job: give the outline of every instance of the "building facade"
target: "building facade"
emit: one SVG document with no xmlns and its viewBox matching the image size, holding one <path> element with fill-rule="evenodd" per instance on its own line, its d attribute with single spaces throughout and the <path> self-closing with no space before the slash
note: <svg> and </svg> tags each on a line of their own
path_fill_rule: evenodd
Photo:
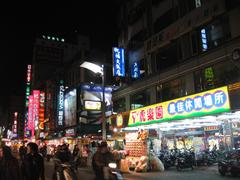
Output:
<svg viewBox="0 0 240 180">
<path fill-rule="evenodd" d="M 184 1 L 176 0 L 155 0 L 143 1 L 128 1 L 121 6 L 120 16 L 121 32 L 119 38 L 119 46 L 126 48 L 126 54 L 128 75 L 126 78 L 127 86 L 124 86 L 113 94 L 114 107 L 114 111 L 118 112 L 122 112 L 173 99 L 204 91 L 240 81 L 240 68 L 239 57 L 240 37 L 238 19 L 240 15 L 239 1 L 234 1 L 214 0 L 210 1 L 200 0 L 188 0 Z M 131 68 L 136 62 L 139 67 L 140 75 L 137 77 L 132 76 Z"/>
</svg>

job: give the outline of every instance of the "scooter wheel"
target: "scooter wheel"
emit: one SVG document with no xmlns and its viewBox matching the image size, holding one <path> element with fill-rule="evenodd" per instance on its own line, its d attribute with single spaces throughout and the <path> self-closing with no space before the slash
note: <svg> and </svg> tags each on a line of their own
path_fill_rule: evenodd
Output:
<svg viewBox="0 0 240 180">
<path fill-rule="evenodd" d="M 177 171 L 180 171 L 182 169 L 178 166 L 176 166 Z"/>
<path fill-rule="evenodd" d="M 218 169 L 219 173 L 223 176 L 225 176 L 226 172 L 224 169 L 223 171 L 223 167 L 219 167 Z"/>
</svg>

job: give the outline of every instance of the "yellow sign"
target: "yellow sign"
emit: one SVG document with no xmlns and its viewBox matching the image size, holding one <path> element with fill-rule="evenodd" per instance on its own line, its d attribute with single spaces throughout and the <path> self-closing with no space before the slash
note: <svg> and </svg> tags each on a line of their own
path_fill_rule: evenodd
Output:
<svg viewBox="0 0 240 180">
<path fill-rule="evenodd" d="M 128 125 L 133 126 L 163 122 L 173 120 L 189 118 L 193 117 L 219 113 L 226 112 L 230 112 L 229 98 L 228 93 L 227 86 L 219 88 L 192 95 L 161 103 L 156 104 L 130 111 L 129 121 Z"/>
<path fill-rule="evenodd" d="M 118 114 L 116 119 L 117 123 L 117 127 L 122 127 L 123 123 L 123 115 L 122 114 Z"/>
<path fill-rule="evenodd" d="M 97 101 L 86 101 L 88 100 L 84 101 L 84 106 L 85 110 L 99 110 L 97 111 L 101 110 L 101 102 Z"/>
</svg>

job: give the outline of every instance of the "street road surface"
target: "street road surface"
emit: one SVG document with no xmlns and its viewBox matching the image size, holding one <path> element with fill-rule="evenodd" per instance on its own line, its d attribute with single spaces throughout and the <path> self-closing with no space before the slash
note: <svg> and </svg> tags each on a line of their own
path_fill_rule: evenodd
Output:
<svg viewBox="0 0 240 180">
<path fill-rule="evenodd" d="M 187 169 L 179 172 L 173 167 L 170 169 L 163 172 L 154 172 L 140 173 L 130 172 L 129 174 L 125 174 L 123 175 L 125 180 L 237 180 L 240 178 L 238 177 L 232 177 L 229 175 L 225 176 L 227 177 L 220 176 L 215 165 L 210 167 L 202 167 L 196 168 L 193 170 Z M 93 171 L 89 168 L 80 168 L 77 173 L 78 173 L 79 180 L 94 180 L 94 175 Z M 45 170 L 46 180 L 51 180 L 52 175 L 53 171 L 53 162 L 46 162 L 45 160 Z"/>
</svg>

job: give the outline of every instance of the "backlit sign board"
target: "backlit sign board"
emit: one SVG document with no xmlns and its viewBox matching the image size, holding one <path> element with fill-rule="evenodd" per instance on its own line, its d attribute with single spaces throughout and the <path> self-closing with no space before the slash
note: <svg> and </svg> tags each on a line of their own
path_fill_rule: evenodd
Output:
<svg viewBox="0 0 240 180">
<path fill-rule="evenodd" d="M 114 47 L 113 50 L 113 66 L 114 64 L 113 71 L 113 75 L 116 76 L 121 77 L 125 77 L 125 65 L 124 50 L 123 48 Z"/>
<path fill-rule="evenodd" d="M 77 121 L 77 91 L 78 90 L 74 89 L 70 91 L 66 93 L 65 92 L 64 101 L 64 126 L 67 127 L 76 125 Z"/>
<path fill-rule="evenodd" d="M 84 109 L 87 110 L 91 110 L 100 111 L 101 109 L 101 101 L 97 101 L 85 100 L 84 103 Z"/>
<path fill-rule="evenodd" d="M 200 93 L 192 95 L 165 102 L 156 104 L 142 108 L 137 109 L 130 111 L 129 122 L 128 126 L 135 126 L 140 125 L 157 123 L 175 120 L 189 118 L 193 117 L 219 113 L 226 112 L 230 112 L 229 98 L 227 86 L 219 88 Z"/>
<path fill-rule="evenodd" d="M 140 78 L 140 63 L 138 62 L 134 62 L 131 66 L 131 77 L 136 79 L 139 78 Z"/>
<path fill-rule="evenodd" d="M 65 82 L 61 81 L 60 82 L 59 88 L 58 101 L 58 116 L 57 125 L 59 126 L 63 126 L 64 118 L 64 87 L 63 83 Z"/>
</svg>

